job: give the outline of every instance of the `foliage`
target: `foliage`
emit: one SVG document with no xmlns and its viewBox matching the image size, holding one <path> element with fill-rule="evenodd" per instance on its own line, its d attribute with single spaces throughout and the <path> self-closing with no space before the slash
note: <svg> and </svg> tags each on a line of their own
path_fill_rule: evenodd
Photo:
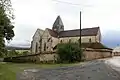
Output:
<svg viewBox="0 0 120 80">
<path fill-rule="evenodd" d="M 81 61 L 82 57 L 82 50 L 80 49 L 79 44 L 75 43 L 60 43 L 62 44 L 58 44 L 57 51 L 58 57 L 59 55 L 58 61 L 61 63 L 67 62 L 70 63 L 72 62 Z"/>
<path fill-rule="evenodd" d="M 5 62 L 11 62 L 20 63 L 24 63 L 28 62 L 29 63 L 34 62 L 30 59 L 24 58 L 21 56 L 28 56 L 29 52 L 27 51 L 25 51 L 21 52 L 21 53 L 13 49 L 14 50 L 9 50 L 7 54 L 7 57 L 5 58 L 4 59 Z"/>
<path fill-rule="evenodd" d="M 9 57 L 18 56 L 20 54 L 18 52 L 14 50 L 10 50 L 9 52 L 8 50 L 7 56 Z"/>
<path fill-rule="evenodd" d="M 11 2 L 11 0 L 0 0 L 0 8 L 1 8 L 6 12 L 4 13 L 8 16 L 6 17 L 9 17 L 9 19 L 14 19 L 13 10 Z"/>
<path fill-rule="evenodd" d="M 28 51 L 24 51 L 23 53 L 22 51 L 22 55 L 28 55 L 30 53 Z"/>
<path fill-rule="evenodd" d="M 4 56 L 5 55 L 4 52 L 6 51 L 5 47 L 5 43 L 4 38 L 9 41 L 12 40 L 13 36 L 14 38 L 14 33 L 13 29 L 14 27 L 11 20 L 14 19 L 13 15 L 11 1 L 9 0 L 0 0 L 0 56 Z"/>
</svg>

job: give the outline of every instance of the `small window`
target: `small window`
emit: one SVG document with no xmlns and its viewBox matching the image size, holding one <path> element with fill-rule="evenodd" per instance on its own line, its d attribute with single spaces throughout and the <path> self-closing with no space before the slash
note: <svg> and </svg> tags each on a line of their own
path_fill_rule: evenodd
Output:
<svg viewBox="0 0 120 80">
<path fill-rule="evenodd" d="M 37 54 L 38 50 L 38 43 L 36 41 L 36 49 L 35 51 Z"/>
<path fill-rule="evenodd" d="M 90 44 L 91 42 L 91 37 L 89 40 Z"/>
<path fill-rule="evenodd" d="M 62 43 L 62 40 L 60 40 L 60 43 Z"/>
<path fill-rule="evenodd" d="M 46 43 L 44 43 L 44 51 L 46 51 Z"/>
</svg>

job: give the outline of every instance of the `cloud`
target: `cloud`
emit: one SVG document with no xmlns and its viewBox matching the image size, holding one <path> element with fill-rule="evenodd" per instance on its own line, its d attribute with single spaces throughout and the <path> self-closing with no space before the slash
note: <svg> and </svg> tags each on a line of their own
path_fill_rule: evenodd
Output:
<svg viewBox="0 0 120 80">
<path fill-rule="evenodd" d="M 24 44 L 28 43 L 25 41 L 28 40 L 29 44 L 32 39 L 32 37 L 35 32 L 37 28 L 45 29 L 46 28 L 52 28 L 52 24 L 53 24 L 58 14 L 59 15 L 60 15 L 63 21 L 66 30 L 67 29 L 72 29 L 79 28 L 79 20 L 80 15 L 79 14 L 81 10 L 82 12 L 82 28 L 89 27 L 93 27 L 100 26 L 102 34 L 104 35 L 106 33 L 110 30 L 118 30 L 120 25 L 119 23 L 120 19 L 120 15 L 119 17 L 120 12 L 119 10 L 120 4 L 119 6 L 120 2 L 119 0 L 59 0 L 62 1 L 69 2 L 75 4 L 81 4 L 76 6 L 75 5 L 71 5 L 58 2 L 57 2 L 54 0 L 16 0 L 12 0 L 13 7 L 15 11 L 14 13 L 16 17 L 15 20 L 15 37 L 11 43 L 11 45 L 16 44 L 17 44 L 18 47 L 20 44 Z"/>
</svg>

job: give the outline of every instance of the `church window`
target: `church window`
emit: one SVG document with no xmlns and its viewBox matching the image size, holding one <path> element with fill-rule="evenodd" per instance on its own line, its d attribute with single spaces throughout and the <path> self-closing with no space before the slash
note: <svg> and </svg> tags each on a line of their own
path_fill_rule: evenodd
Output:
<svg viewBox="0 0 120 80">
<path fill-rule="evenodd" d="M 60 43 L 62 43 L 62 40 L 60 40 Z"/>
<path fill-rule="evenodd" d="M 36 43 L 36 49 L 35 47 L 36 51 L 35 51 L 37 54 L 38 50 L 38 43 Z"/>
<path fill-rule="evenodd" d="M 60 29 L 63 29 L 63 26 L 61 26 Z"/>
<path fill-rule="evenodd" d="M 89 40 L 90 44 L 91 42 L 91 37 Z"/>
<path fill-rule="evenodd" d="M 44 51 L 46 51 L 46 43 L 44 43 Z"/>
</svg>

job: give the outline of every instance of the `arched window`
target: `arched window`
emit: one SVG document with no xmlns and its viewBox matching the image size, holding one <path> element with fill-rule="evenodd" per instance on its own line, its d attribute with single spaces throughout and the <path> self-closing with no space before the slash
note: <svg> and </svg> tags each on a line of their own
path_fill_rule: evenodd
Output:
<svg viewBox="0 0 120 80">
<path fill-rule="evenodd" d="M 44 43 L 44 51 L 46 51 L 46 43 Z"/>
<path fill-rule="evenodd" d="M 38 50 L 38 43 L 36 41 L 36 49 L 35 47 L 36 51 L 35 51 L 37 54 Z"/>
<path fill-rule="evenodd" d="M 89 40 L 90 44 L 91 42 L 91 37 Z"/>
<path fill-rule="evenodd" d="M 60 40 L 60 43 L 62 43 L 62 40 Z"/>
</svg>

